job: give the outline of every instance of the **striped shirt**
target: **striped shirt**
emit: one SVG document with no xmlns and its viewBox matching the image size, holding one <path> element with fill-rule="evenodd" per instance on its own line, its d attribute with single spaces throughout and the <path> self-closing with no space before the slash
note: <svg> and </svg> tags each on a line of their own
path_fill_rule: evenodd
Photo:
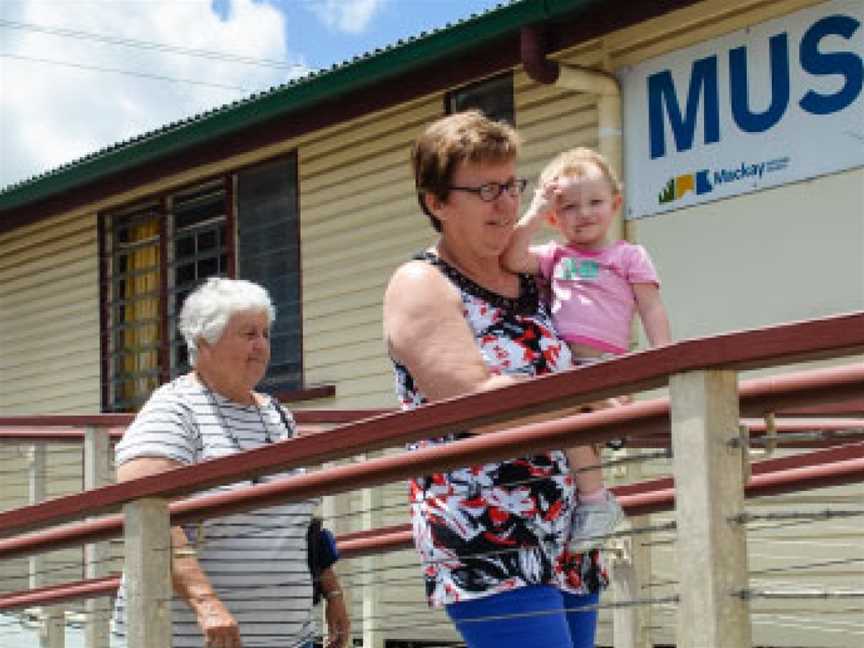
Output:
<svg viewBox="0 0 864 648">
<path fill-rule="evenodd" d="M 244 648 L 289 648 L 310 642 L 313 636 L 311 579 L 307 563 L 306 532 L 316 501 L 280 505 L 205 521 L 204 526 L 186 529 L 191 543 L 197 544 L 198 560 L 218 596 L 238 622 Z M 203 387 L 192 376 L 182 376 L 156 390 L 127 430 L 116 448 L 116 465 L 141 457 L 162 457 L 187 465 L 262 446 L 268 442 L 289 439 L 294 433 L 293 419 L 285 409 L 287 429 L 273 400 L 261 406 L 243 406 Z M 203 637 L 194 613 L 185 601 L 176 598 L 172 603 L 173 648 L 202 648 Z M 125 586 L 120 585 L 115 606 L 112 646 L 125 646 Z M 249 486 L 249 481 L 213 488 L 208 494 Z"/>
</svg>

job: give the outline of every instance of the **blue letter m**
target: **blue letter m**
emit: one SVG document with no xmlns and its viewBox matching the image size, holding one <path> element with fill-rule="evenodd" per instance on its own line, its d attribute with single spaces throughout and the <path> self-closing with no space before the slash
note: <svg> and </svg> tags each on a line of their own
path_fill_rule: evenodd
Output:
<svg viewBox="0 0 864 648">
<path fill-rule="evenodd" d="M 675 141 L 677 152 L 691 149 L 696 127 L 696 118 L 700 96 L 704 90 L 703 122 L 704 126 L 704 140 L 706 144 L 719 141 L 719 110 L 717 60 L 716 55 L 694 61 L 692 68 L 686 106 L 686 115 L 683 119 L 671 73 L 668 69 L 648 76 L 649 126 L 650 156 L 652 160 L 666 155 L 664 118 L 664 114 L 668 112 L 669 121 Z"/>
</svg>

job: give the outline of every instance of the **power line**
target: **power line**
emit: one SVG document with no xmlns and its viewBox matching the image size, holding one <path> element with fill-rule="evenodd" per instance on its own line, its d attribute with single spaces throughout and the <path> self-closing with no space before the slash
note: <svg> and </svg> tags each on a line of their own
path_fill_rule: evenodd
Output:
<svg viewBox="0 0 864 648">
<path fill-rule="evenodd" d="M 98 66 L 26 56 L 0 52 L 0 58 L 8 58 L 28 61 L 96 71 L 114 73 L 149 79 L 163 81 L 169 81 L 179 83 L 184 83 L 237 91 L 251 94 L 252 90 L 244 87 L 202 81 L 194 79 L 187 79 L 175 78 L 162 75 L 139 72 L 114 68 L 109 68 Z"/>
<path fill-rule="evenodd" d="M 0 19 L 0 27 L 41 33 L 84 40 L 147 50 L 192 56 L 213 60 L 281 69 L 306 69 L 305 65 L 269 59 L 249 57 L 231 53 L 200 49 L 194 49 L 162 43 L 112 36 L 77 30 L 26 23 Z"/>
</svg>

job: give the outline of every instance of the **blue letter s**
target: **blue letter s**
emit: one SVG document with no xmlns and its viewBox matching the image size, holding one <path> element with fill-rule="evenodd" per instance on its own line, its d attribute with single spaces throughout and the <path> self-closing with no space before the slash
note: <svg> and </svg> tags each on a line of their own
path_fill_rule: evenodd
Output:
<svg viewBox="0 0 864 648">
<path fill-rule="evenodd" d="M 864 79 L 864 65 L 861 58 L 853 52 L 819 53 L 818 46 L 822 38 L 828 35 L 839 35 L 849 40 L 861 23 L 850 16 L 834 15 L 822 18 L 811 26 L 803 36 L 800 48 L 800 60 L 802 68 L 813 75 L 839 74 L 846 78 L 842 88 L 834 94 L 824 95 L 811 90 L 806 93 L 799 103 L 802 109 L 813 114 L 822 115 L 833 113 L 845 108 L 857 99 L 861 92 Z"/>
</svg>

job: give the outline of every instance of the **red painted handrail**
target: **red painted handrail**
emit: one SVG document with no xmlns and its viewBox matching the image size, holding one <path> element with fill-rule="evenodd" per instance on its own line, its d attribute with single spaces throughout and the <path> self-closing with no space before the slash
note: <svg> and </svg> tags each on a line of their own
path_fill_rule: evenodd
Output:
<svg viewBox="0 0 864 648">
<path fill-rule="evenodd" d="M 471 458 L 472 450 L 476 456 L 487 457 L 494 451 L 504 457 L 521 454 L 519 445 L 532 449 L 540 439 L 553 437 L 568 429 L 566 421 L 556 421 L 554 430 L 526 431 L 529 426 L 415 451 L 400 455 L 373 459 L 362 463 L 336 467 L 225 493 L 203 496 L 170 503 L 171 521 L 175 524 L 187 523 L 242 510 L 250 510 L 276 503 L 300 500 L 316 495 L 337 493 L 389 482 L 419 474 L 425 474 L 448 464 L 458 466 L 487 460 Z M 864 480 L 864 442 L 787 457 L 767 460 L 753 464 L 754 483 L 759 484 L 765 473 L 804 469 L 796 474 L 801 480 L 802 488 L 813 488 L 833 485 L 831 478 L 846 484 Z M 118 537 L 122 532 L 123 519 L 120 514 L 0 540 L 0 560 Z M 623 497 L 641 495 L 648 491 L 663 492 L 662 498 L 672 497 L 673 483 L 671 477 L 614 488 L 615 492 Z M 665 509 L 637 508 L 648 505 L 628 500 L 634 516 Z M 571 423 L 595 418 L 608 412 L 599 412 L 572 418 Z M 749 495 L 766 494 L 762 485 Z M 661 499 L 663 506 L 671 507 L 672 500 Z M 353 541 L 364 534 L 345 538 Z M 811 471 L 824 469 L 826 473 Z"/>
<path fill-rule="evenodd" d="M 0 416 L 0 427 L 31 428 L 77 428 L 92 427 L 126 429 L 136 415 L 129 413 L 104 414 L 69 415 L 63 414 Z M 346 410 L 297 409 L 292 411 L 297 424 L 342 424 L 352 422 L 379 415 L 393 412 L 395 410 L 379 409 L 368 409 Z M 75 431 L 76 436 L 84 433 L 81 431 Z"/>
<path fill-rule="evenodd" d="M 409 412 L 375 417 L 329 430 L 326 434 L 316 434 L 132 481 L 99 488 L 0 513 L 0 537 L 113 510 L 123 503 L 142 497 L 174 497 L 219 484 L 241 481 L 265 474 L 352 455 L 366 451 L 453 430 L 455 426 L 441 422 L 460 412 L 454 408 L 494 392 L 488 392 L 428 405 Z M 641 418 L 640 433 L 662 432 L 668 428 L 668 400 L 659 399 L 517 428 L 510 456 L 519 451 L 540 451 L 551 448 L 607 441 L 620 436 L 622 427 Z M 846 397 L 857 397 L 864 388 L 864 366 L 854 365 L 756 379 L 743 384 L 739 390 L 743 413 L 762 413 L 776 411 L 788 403 L 835 402 Z M 579 386 L 569 371 L 514 386 L 527 389 L 550 379 L 564 377 Z M 482 440 L 470 460 L 492 459 Z M 497 409 L 514 407 L 499 395 Z M 605 364 L 574 370 L 587 372 L 596 368 L 605 369 Z M 494 457 L 503 458 L 509 454 L 497 449 Z M 407 421 L 408 431 L 396 424 Z M 508 387 L 493 393 L 500 394 L 512 389 Z M 529 437 L 533 445 L 522 447 Z M 417 460 L 416 452 L 406 462 Z M 395 480 L 413 473 L 390 477 Z"/>
<path fill-rule="evenodd" d="M 773 495 L 864 481 L 864 444 L 856 444 L 832 449 L 754 463 L 753 475 L 746 488 L 747 497 Z M 119 577 L 112 576 L 16 592 L 0 596 L 0 610 L 50 604 L 72 599 L 77 600 L 113 595 L 119 585 Z M 337 540 L 340 553 L 346 559 L 407 549 L 413 546 L 410 524 L 405 524 L 341 535 Z M 662 478 L 613 488 L 626 513 L 631 516 L 667 511 L 674 507 L 675 493 L 672 478 Z M 95 540 L 82 534 L 84 525 L 78 525 L 78 530 L 66 529 L 68 537 L 62 539 L 54 538 L 49 542 L 43 534 L 28 536 L 30 543 L 20 543 L 14 549 L 8 545 L 8 541 L 0 541 L 0 557 L 10 558 L 24 554 L 55 549 L 75 543 Z M 108 522 L 114 536 L 122 530 L 121 516 L 113 516 L 101 523 Z"/>
</svg>

